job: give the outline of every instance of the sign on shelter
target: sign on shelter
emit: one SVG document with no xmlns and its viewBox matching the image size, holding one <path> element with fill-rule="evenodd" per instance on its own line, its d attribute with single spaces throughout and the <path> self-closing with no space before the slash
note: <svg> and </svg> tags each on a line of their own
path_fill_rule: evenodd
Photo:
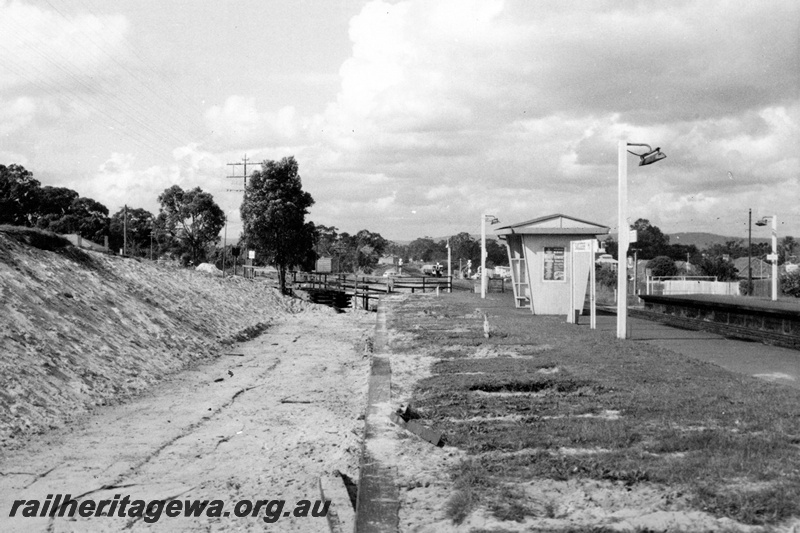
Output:
<svg viewBox="0 0 800 533">
<path fill-rule="evenodd" d="M 594 253 L 582 253 L 580 260 L 573 261 L 573 254 L 589 251 L 585 240 L 596 240 L 597 236 L 608 234 L 609 227 L 561 214 L 555 214 L 499 228 L 495 232 L 507 245 L 516 307 L 530 307 L 533 314 L 567 315 L 572 312 L 570 308 L 583 309 L 583 296 L 575 295 L 585 295 L 590 271 L 594 264 Z"/>
</svg>

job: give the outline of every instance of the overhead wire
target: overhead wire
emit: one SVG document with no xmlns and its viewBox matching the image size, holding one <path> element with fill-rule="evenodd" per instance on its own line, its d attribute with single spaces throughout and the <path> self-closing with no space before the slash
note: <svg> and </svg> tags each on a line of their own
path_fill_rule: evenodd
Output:
<svg viewBox="0 0 800 533">
<path fill-rule="evenodd" d="M 179 108 L 187 109 L 185 102 L 192 100 L 189 96 L 178 88 L 172 81 L 162 75 L 158 70 L 151 67 L 151 63 L 146 62 L 141 58 L 145 54 L 143 50 L 134 48 L 124 33 L 119 35 L 120 42 L 129 52 L 128 56 L 138 62 L 143 70 L 148 72 L 157 78 L 159 83 L 158 87 L 168 87 L 173 94 L 170 96 L 160 92 L 144 79 L 137 76 L 124 64 L 119 62 L 113 55 L 106 53 L 107 57 L 132 78 L 139 82 L 141 86 L 163 103 L 166 109 L 174 118 L 190 128 L 204 129 L 204 123 L 191 119 L 195 116 L 195 112 L 176 113 L 174 109 Z M 89 14 L 100 20 L 100 15 L 82 0 L 72 0 L 78 2 Z M 112 46 L 101 32 L 95 35 L 106 45 Z M 99 45 L 90 37 L 91 41 L 103 52 L 107 49 Z"/>
<path fill-rule="evenodd" d="M 88 74 L 80 69 L 60 51 L 43 45 L 44 41 L 40 39 L 38 43 L 30 39 L 30 35 L 34 34 L 24 20 L 11 16 L 5 18 L 6 31 L 21 42 L 25 42 L 28 50 L 36 55 L 69 82 L 56 84 L 51 73 L 36 68 L 33 64 L 21 65 L 13 60 L 13 51 L 4 47 L 8 52 L 1 60 L 8 64 L 15 64 L 17 74 L 40 89 L 47 87 L 46 92 L 52 96 L 57 96 L 59 101 L 68 105 L 78 102 L 99 116 L 115 123 L 120 129 L 114 131 L 134 141 L 139 148 L 145 148 L 154 155 L 171 154 L 170 144 L 184 145 L 190 143 L 190 135 L 173 127 L 171 120 L 149 121 L 147 115 L 164 116 L 170 114 L 168 100 L 163 96 L 156 97 L 165 104 L 160 110 L 148 105 L 153 99 L 137 98 L 118 89 L 114 97 L 105 78 L 99 84 Z M 121 70 L 127 72 L 133 83 L 125 85 L 134 88 L 141 97 L 146 97 L 140 88 L 146 84 L 105 50 L 99 43 L 80 28 L 62 11 L 48 0 L 47 4 L 72 27 L 68 37 L 72 45 L 87 52 L 92 60 L 101 60 L 100 56 L 105 56 Z M 76 40 L 75 34 L 82 34 L 101 54 L 92 53 L 85 44 Z M 88 94 L 105 94 L 99 101 L 87 98 Z M 56 33 L 61 30 L 49 19 L 50 30 Z M 183 120 L 183 127 L 191 131 L 195 126 Z M 35 81 L 23 73 L 33 73 L 41 82 Z M 158 95 L 151 88 L 151 94 Z M 92 121 L 101 125 L 97 120 Z"/>
<path fill-rule="evenodd" d="M 135 131 L 128 131 L 124 122 L 106 111 L 99 108 L 79 91 L 74 91 L 48 80 L 51 74 L 35 67 L 32 63 L 22 65 L 14 60 L 13 51 L 4 46 L 0 46 L 10 53 L 4 55 L 1 59 L 7 66 L 13 65 L 12 69 L 16 71 L 18 75 L 55 98 L 68 107 L 77 102 L 85 106 L 99 116 L 113 122 L 119 126 L 121 130 L 114 130 L 134 141 L 141 148 L 145 148 L 159 156 L 163 148 L 153 142 L 147 137 Z M 36 46 L 31 46 L 29 50 L 39 55 L 42 59 L 75 83 L 83 88 L 86 93 L 91 89 L 72 73 L 56 62 Z M 31 71 L 38 76 L 34 79 L 29 77 L 25 74 Z M 100 126 L 104 125 L 90 116 L 90 118 Z M 11 33 L 18 37 L 19 33 L 12 30 Z"/>
<path fill-rule="evenodd" d="M 143 82 L 132 75 L 135 82 L 129 85 L 124 84 L 122 90 L 118 87 L 110 88 L 107 76 L 102 76 L 99 83 L 101 88 L 113 96 L 108 100 L 116 103 L 118 108 L 126 110 L 129 118 L 143 127 L 167 140 L 169 138 L 179 144 L 185 144 L 185 140 L 176 129 L 170 127 L 171 121 L 162 121 L 146 123 L 141 116 L 142 107 L 146 106 L 146 101 L 135 99 L 125 91 L 129 88 L 142 94 L 139 87 Z M 99 55 L 107 58 L 106 64 L 111 63 L 115 64 L 122 70 L 126 70 L 117 59 L 95 41 L 91 36 L 75 23 L 75 18 L 68 17 L 48 0 L 44 1 L 70 26 L 69 39 L 75 46 L 82 49 L 88 53 L 91 53 L 93 58 L 100 59 Z M 81 35 L 91 43 L 99 54 L 92 53 L 89 49 L 84 42 L 79 42 L 76 36 Z"/>
</svg>

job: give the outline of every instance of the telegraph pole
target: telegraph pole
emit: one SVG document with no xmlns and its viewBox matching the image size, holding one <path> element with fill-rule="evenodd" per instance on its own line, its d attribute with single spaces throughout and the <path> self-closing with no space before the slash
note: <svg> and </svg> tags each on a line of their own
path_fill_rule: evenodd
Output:
<svg viewBox="0 0 800 533">
<path fill-rule="evenodd" d="M 232 167 L 231 174 L 225 177 L 229 179 L 242 179 L 243 187 L 242 189 L 225 189 L 230 192 L 243 192 L 243 202 L 246 198 L 248 173 L 247 167 L 250 160 L 245 154 L 241 162 L 233 163 L 228 163 L 227 165 Z M 225 255 L 227 243 L 227 229 L 228 215 L 226 211 L 225 216 L 225 233 L 223 239 L 223 277 L 225 270 Z M 243 166 L 243 173 L 239 176 L 236 175 L 236 166 Z M 238 252 L 234 257 L 234 277 L 236 274 L 236 265 L 238 258 Z"/>
<path fill-rule="evenodd" d="M 239 179 L 243 179 L 243 189 L 227 189 L 227 191 L 236 192 L 243 192 L 243 197 L 246 198 L 246 191 L 248 174 L 247 173 L 247 165 L 250 159 L 245 155 L 241 162 L 235 163 L 229 163 L 226 165 L 233 167 L 231 171 L 232 175 L 225 176 L 228 178 Z M 235 166 L 243 166 L 243 176 L 235 176 Z"/>
</svg>

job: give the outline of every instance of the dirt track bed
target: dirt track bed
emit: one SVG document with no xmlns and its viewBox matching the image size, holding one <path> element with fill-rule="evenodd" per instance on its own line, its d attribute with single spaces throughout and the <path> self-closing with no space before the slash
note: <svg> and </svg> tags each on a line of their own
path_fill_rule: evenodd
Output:
<svg viewBox="0 0 800 533">
<path fill-rule="evenodd" d="M 293 510 L 296 501 L 320 499 L 319 478 L 337 470 L 356 480 L 358 475 L 368 364 L 363 348 L 374 323 L 373 314 L 337 315 L 310 312 L 281 318 L 257 339 L 228 347 L 216 360 L 176 374 L 138 398 L 123 404 L 99 409 L 64 428 L 31 438 L 25 447 L 5 454 L 0 461 L 0 532 L 134 531 L 258 531 L 328 533 L 327 518 L 280 516 L 273 522 L 265 522 L 266 510 L 253 517 L 160 517 L 154 524 L 137 517 L 37 518 L 7 517 L 14 499 L 37 499 L 43 502 L 48 494 L 70 494 L 77 499 L 110 500 L 117 494 L 143 500 L 222 500 L 228 513 L 239 500 L 286 500 L 284 512 Z"/>
<path fill-rule="evenodd" d="M 599 529 L 709 531 L 788 530 L 800 517 L 800 392 L 739 375 L 662 349 L 617 340 L 609 336 L 563 323 L 562 317 L 536 317 L 515 310 L 501 295 L 482 301 L 472 294 L 396 296 L 388 300 L 387 322 L 392 353 L 393 391 L 397 402 L 410 402 L 426 423 L 445 433 L 448 446 L 440 450 L 429 446 L 404 455 L 403 450 L 420 442 L 400 433 L 401 484 L 410 485 L 401 508 L 402 531 L 423 525 L 413 510 L 424 502 L 431 514 L 425 530 L 529 530 L 533 528 L 578 531 Z M 416 485 L 415 477 L 430 475 L 430 487 Z M 489 338 L 484 337 L 484 312 L 488 313 Z"/>
</svg>

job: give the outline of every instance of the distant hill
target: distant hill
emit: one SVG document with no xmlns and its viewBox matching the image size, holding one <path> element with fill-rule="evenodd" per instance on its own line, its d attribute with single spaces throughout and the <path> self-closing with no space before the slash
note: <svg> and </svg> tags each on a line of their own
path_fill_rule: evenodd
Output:
<svg viewBox="0 0 800 533">
<path fill-rule="evenodd" d="M 487 228 L 487 232 L 486 236 L 487 240 L 491 240 L 500 241 L 499 237 L 494 234 Z M 434 241 L 432 242 L 437 243 L 441 241 L 445 241 L 449 238 L 456 235 L 455 234 L 451 236 L 429 237 Z M 407 245 L 417 239 L 407 240 L 393 240 L 389 239 L 394 243 L 400 245 Z M 480 241 L 482 235 L 478 234 L 470 234 L 470 237 L 477 241 Z"/>
<path fill-rule="evenodd" d="M 700 250 L 713 246 L 717 244 L 723 245 L 729 241 L 746 241 L 747 238 L 723 236 L 715 234 L 702 232 L 681 232 L 677 233 L 668 234 L 670 244 L 694 245 Z M 759 238 L 753 237 L 751 242 L 755 244 L 771 241 L 767 238 Z"/>
</svg>

